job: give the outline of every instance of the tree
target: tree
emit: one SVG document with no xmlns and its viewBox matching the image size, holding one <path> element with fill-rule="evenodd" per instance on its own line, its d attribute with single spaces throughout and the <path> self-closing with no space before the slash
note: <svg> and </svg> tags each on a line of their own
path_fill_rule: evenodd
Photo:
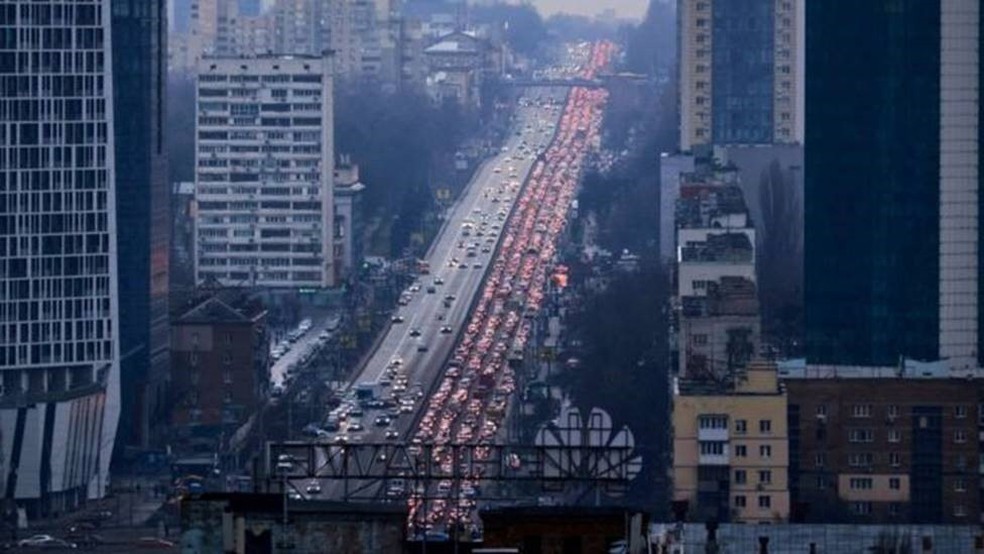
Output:
<svg viewBox="0 0 984 554">
<path fill-rule="evenodd" d="M 782 168 L 778 160 L 773 160 L 769 167 L 762 172 L 759 185 L 759 201 L 762 213 L 761 231 L 763 235 L 761 242 L 757 272 L 760 285 L 759 292 L 762 309 L 764 335 L 770 338 L 775 345 L 789 354 L 795 354 L 802 331 L 803 300 L 802 295 L 803 263 L 802 238 L 802 209 L 791 172 Z"/>
<path fill-rule="evenodd" d="M 502 30 L 506 43 L 516 52 L 529 57 L 535 57 L 538 53 L 541 44 L 547 37 L 546 28 L 542 19 L 534 7 L 528 4 L 511 5 L 507 4 L 494 4 L 486 6 L 474 6 L 472 13 L 474 21 L 491 24 L 494 28 Z"/>
</svg>

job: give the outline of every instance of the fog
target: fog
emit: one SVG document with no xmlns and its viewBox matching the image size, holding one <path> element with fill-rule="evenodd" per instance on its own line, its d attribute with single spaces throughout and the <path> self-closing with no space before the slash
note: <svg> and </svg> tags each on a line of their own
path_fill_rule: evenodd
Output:
<svg viewBox="0 0 984 554">
<path fill-rule="evenodd" d="M 627 17 L 641 19 L 645 13 L 648 0 L 533 0 L 533 3 L 545 18 L 556 13 L 563 12 L 581 15 L 593 16 L 609 8 L 614 9 L 618 17 Z"/>
</svg>

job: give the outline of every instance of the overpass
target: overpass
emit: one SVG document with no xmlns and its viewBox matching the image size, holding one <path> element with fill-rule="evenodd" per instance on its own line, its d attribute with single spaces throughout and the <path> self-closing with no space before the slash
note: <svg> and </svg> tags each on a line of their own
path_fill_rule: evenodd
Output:
<svg viewBox="0 0 984 554">
<path fill-rule="evenodd" d="M 506 86 L 529 87 L 574 87 L 597 88 L 608 88 L 615 80 L 634 82 L 646 81 L 647 77 L 643 75 L 628 73 L 620 73 L 616 74 L 604 73 L 593 79 L 588 79 L 581 77 L 557 78 L 539 78 L 533 77 L 505 78 L 499 81 Z"/>
</svg>

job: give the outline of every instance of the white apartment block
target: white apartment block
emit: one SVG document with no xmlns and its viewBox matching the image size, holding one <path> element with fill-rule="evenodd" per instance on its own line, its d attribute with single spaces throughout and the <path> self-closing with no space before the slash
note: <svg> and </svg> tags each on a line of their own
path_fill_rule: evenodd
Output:
<svg viewBox="0 0 984 554">
<path fill-rule="evenodd" d="M 67 511 L 87 499 L 104 495 L 120 412 L 118 305 L 110 0 L 66 0 L 60 1 L 6 0 L 0 3 L 0 36 L 7 37 L 0 49 L 0 211 L 0 482 L 6 500 L 15 502 L 29 517 Z"/>
<path fill-rule="evenodd" d="M 199 66 L 196 138 L 196 182 L 195 277 L 197 282 L 213 279 L 227 285 L 278 288 L 309 288 L 334 287 L 335 281 L 333 171 L 334 167 L 332 58 L 316 56 L 266 56 L 254 58 L 216 58 L 203 60 Z"/>
</svg>

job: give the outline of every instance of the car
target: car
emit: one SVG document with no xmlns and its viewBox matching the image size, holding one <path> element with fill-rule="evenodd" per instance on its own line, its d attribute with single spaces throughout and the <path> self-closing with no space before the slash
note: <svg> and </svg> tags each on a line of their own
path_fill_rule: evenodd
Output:
<svg viewBox="0 0 984 554">
<path fill-rule="evenodd" d="M 428 344 L 422 342 L 418 344 L 417 349 L 418 352 L 427 352 L 429 349 Z"/>
<path fill-rule="evenodd" d="M 353 421 L 347 424 L 347 432 L 360 432 L 364 430 L 364 429 L 361 423 L 357 421 Z"/>
<path fill-rule="evenodd" d="M 133 542 L 135 547 L 142 549 L 174 549 L 178 547 L 175 543 L 162 538 L 146 536 L 148 537 L 142 537 Z"/>
<path fill-rule="evenodd" d="M 440 330 L 441 335 L 442 334 L 451 334 L 453 331 L 451 327 L 449 326 L 443 326 Z"/>
<path fill-rule="evenodd" d="M 451 294 L 445 296 L 444 300 L 448 302 L 454 301 L 456 299 L 455 295 Z"/>
<path fill-rule="evenodd" d="M 436 288 L 432 286 L 429 286 L 426 291 L 428 294 L 432 294 L 436 293 Z"/>
<path fill-rule="evenodd" d="M 409 291 L 412 292 L 418 292 L 420 289 L 420 285 L 416 284 L 415 284 L 410 287 L 409 286 Z"/>
<path fill-rule="evenodd" d="M 480 269 L 483 267 L 482 264 L 478 263 L 476 263 L 472 265 L 473 269 Z"/>
<path fill-rule="evenodd" d="M 444 280 L 441 278 L 439 277 L 434 280 L 434 285 L 438 285 L 436 286 L 442 285 L 444 284 Z"/>
<path fill-rule="evenodd" d="M 386 430 L 385 437 L 387 440 L 395 440 L 399 439 L 399 432 L 393 429 L 391 429 L 387 431 Z"/>
<path fill-rule="evenodd" d="M 460 263 L 458 266 L 459 269 L 467 269 L 467 267 L 468 267 L 466 263 Z"/>
<path fill-rule="evenodd" d="M 421 332 L 418 328 L 414 328 L 410 331 L 409 335 L 412 337 L 417 337 L 421 336 Z"/>
<path fill-rule="evenodd" d="M 391 322 L 395 324 L 403 323 L 404 321 L 404 317 L 400 315 L 395 315 L 391 317 Z"/>
<path fill-rule="evenodd" d="M 374 422 L 376 426 L 382 427 L 386 427 L 390 425 L 391 421 L 389 417 L 385 415 L 381 415 L 376 417 Z"/>
<path fill-rule="evenodd" d="M 317 480 L 313 480 L 308 483 L 306 490 L 307 494 L 312 495 L 316 495 L 321 493 L 321 486 Z"/>
</svg>

